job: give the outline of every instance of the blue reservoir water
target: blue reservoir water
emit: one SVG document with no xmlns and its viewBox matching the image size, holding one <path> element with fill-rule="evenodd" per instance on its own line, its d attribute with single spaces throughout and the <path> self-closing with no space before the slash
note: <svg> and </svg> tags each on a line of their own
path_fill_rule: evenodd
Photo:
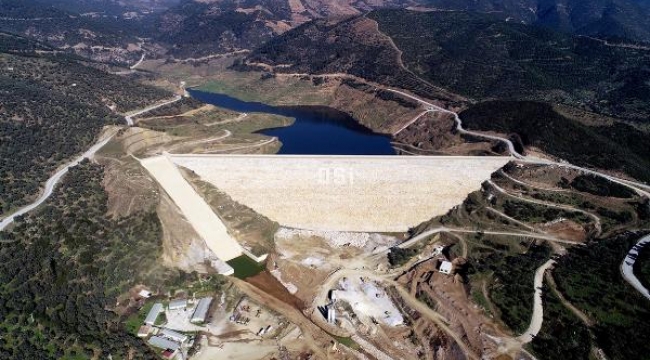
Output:
<svg viewBox="0 0 650 360">
<path fill-rule="evenodd" d="M 290 126 L 278 128 L 266 129 L 258 132 L 266 135 L 278 137 L 283 144 L 278 154 L 345 155 L 395 155 L 395 151 L 390 144 L 390 137 L 372 132 L 359 124 L 347 114 L 328 107 L 303 106 L 297 107 L 278 107 L 256 102 L 246 102 L 226 95 L 195 90 L 189 90 L 191 96 L 203 102 L 234 111 L 249 113 L 265 113 L 295 118 L 295 122 Z"/>
</svg>

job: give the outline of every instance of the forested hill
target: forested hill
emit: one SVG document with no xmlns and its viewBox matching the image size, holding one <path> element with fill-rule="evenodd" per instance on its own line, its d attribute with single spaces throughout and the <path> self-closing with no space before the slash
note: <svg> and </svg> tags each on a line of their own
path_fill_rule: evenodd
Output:
<svg viewBox="0 0 650 360">
<path fill-rule="evenodd" d="M 125 122 L 108 107 L 121 111 L 135 109 L 171 96 L 167 91 L 135 83 L 131 80 L 97 70 L 69 57 L 50 54 L 38 55 L 30 49 L 48 47 L 17 37 L 0 34 L 0 49 L 10 48 L 13 54 L 0 52 L 0 91 L 2 95 L 2 104 L 0 108 L 0 215 L 25 204 L 30 198 L 37 195 L 41 186 L 55 169 L 64 162 L 86 150 L 95 140 L 104 125 Z"/>
<path fill-rule="evenodd" d="M 377 31 L 376 23 L 362 16 L 338 22 L 325 20 L 316 20 L 300 26 L 268 42 L 251 53 L 246 59 L 246 63 L 255 66 L 258 62 L 277 67 L 275 71 L 289 73 L 329 74 L 336 73 L 345 73 L 388 85 L 412 91 L 427 96 L 447 100 L 456 100 L 455 96 L 430 84 L 399 64 L 400 53 L 392 44 L 389 38 Z"/>
<path fill-rule="evenodd" d="M 626 38 L 630 40 L 650 41 L 650 2 L 645 0 L 499 0 L 424 0 L 423 3 L 435 9 L 469 11 L 497 14 L 514 22 L 545 26 L 551 29 L 571 33 L 612 39 L 617 38 Z"/>
<path fill-rule="evenodd" d="M 601 41 L 551 31 L 544 28 L 508 22 L 486 14 L 463 12 L 419 12 L 404 10 L 377 10 L 367 15 L 335 24 L 317 21 L 298 27 L 267 43 L 248 57 L 248 63 L 262 62 L 272 65 L 283 65 L 276 71 L 323 73 L 345 72 L 389 85 L 409 89 L 424 96 L 437 97 L 428 83 L 477 100 L 488 99 L 522 99 L 558 102 L 626 119 L 645 122 L 650 111 L 650 49 L 611 46 Z M 398 52 L 383 34 L 387 35 L 400 51 L 405 68 L 401 67 L 397 59 Z"/>
<path fill-rule="evenodd" d="M 0 31 L 26 36 L 51 44 L 60 49 L 100 61 L 122 63 L 132 63 L 138 60 L 143 52 L 139 48 L 142 43 L 141 39 L 149 34 L 148 22 L 143 18 L 137 17 L 133 18 L 107 14 L 102 11 L 102 6 L 97 5 L 95 12 L 82 13 L 71 11 L 77 7 L 71 6 L 82 1 L 12 0 L 0 0 Z M 86 9 L 80 6 L 79 10 Z"/>
<path fill-rule="evenodd" d="M 103 169 L 86 161 L 70 171 L 46 203 L 36 211 L 18 219 L 13 232 L 0 232 L 3 242 L 0 251 L 0 359 L 158 359 L 157 355 L 140 340 L 125 330 L 117 315 L 108 309 L 115 308 L 115 297 L 137 284 L 145 283 L 155 288 L 179 280 L 179 272 L 162 268 L 159 259 L 162 248 L 162 228 L 154 212 L 140 212 L 121 219 L 114 219 L 106 214 L 107 195 L 102 187 Z"/>
<path fill-rule="evenodd" d="M 559 102 L 618 117 L 647 122 L 650 111 L 650 49 L 609 46 L 603 42 L 551 31 L 538 27 L 506 22 L 487 15 L 463 12 L 440 12 L 376 11 L 368 16 L 378 22 L 380 30 L 390 36 L 403 53 L 403 61 L 407 67 L 423 78 L 457 92 L 477 99 L 496 98 L 523 98 Z"/>
</svg>

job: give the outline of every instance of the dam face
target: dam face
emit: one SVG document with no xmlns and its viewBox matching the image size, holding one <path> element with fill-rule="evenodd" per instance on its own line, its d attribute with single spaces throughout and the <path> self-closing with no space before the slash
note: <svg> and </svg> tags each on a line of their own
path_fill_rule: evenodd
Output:
<svg viewBox="0 0 650 360">
<path fill-rule="evenodd" d="M 168 159 L 177 166 L 186 168 L 229 195 L 234 200 L 287 227 L 329 231 L 388 232 L 402 232 L 422 222 L 443 214 L 463 201 L 469 193 L 480 189 L 481 183 L 509 161 L 508 157 L 399 156 L 228 155 L 167 155 Z"/>
</svg>

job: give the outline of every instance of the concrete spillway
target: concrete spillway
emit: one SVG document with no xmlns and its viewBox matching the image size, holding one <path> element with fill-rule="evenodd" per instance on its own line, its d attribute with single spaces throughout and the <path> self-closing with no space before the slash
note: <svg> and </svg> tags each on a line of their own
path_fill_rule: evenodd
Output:
<svg viewBox="0 0 650 360">
<path fill-rule="evenodd" d="M 228 261 L 241 255 L 243 251 L 238 242 L 230 236 L 224 224 L 205 201 L 183 177 L 174 164 L 166 156 L 160 156 L 142 160 L 141 163 L 158 182 L 176 204 L 195 230 L 204 240 L 211 251 L 222 261 Z"/>
</svg>

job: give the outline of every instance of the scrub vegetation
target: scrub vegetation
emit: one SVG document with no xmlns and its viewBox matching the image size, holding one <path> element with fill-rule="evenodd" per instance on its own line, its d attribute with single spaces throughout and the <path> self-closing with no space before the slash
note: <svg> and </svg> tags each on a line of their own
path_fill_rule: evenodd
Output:
<svg viewBox="0 0 650 360">
<path fill-rule="evenodd" d="M 633 287 L 623 280 L 619 269 L 621 262 L 642 234 L 629 232 L 594 242 L 584 247 L 571 248 L 567 255 L 560 258 L 554 271 L 558 288 L 572 304 L 582 310 L 597 321 L 592 329 L 597 343 L 610 359 L 640 359 L 641 354 L 649 354 L 650 344 L 645 337 L 638 335 L 650 332 L 650 310 L 647 305 L 648 300 L 638 293 Z"/>
<path fill-rule="evenodd" d="M 650 138 L 645 133 L 625 124 L 617 123 L 611 126 L 588 126 L 559 114 L 549 104 L 525 101 L 490 101 L 477 104 L 459 114 L 468 129 L 494 131 L 507 134 L 517 134 L 523 146 L 534 146 L 558 158 L 567 160 L 575 165 L 605 169 L 623 171 L 640 180 L 650 180 Z M 601 194 L 604 189 L 600 180 L 597 184 L 591 177 L 578 179 L 573 185 L 582 191 Z M 616 196 L 622 196 L 629 192 L 610 184 L 605 187 Z"/>
<path fill-rule="evenodd" d="M 0 53 L 0 92 L 2 96 L 2 105 L 0 109 L 0 215 L 26 203 L 39 192 L 40 187 L 54 170 L 63 163 L 86 150 L 94 142 L 103 126 L 124 123 L 124 119 L 110 110 L 109 105 L 119 111 L 132 110 L 170 96 L 168 92 L 160 89 L 136 84 L 129 80 L 103 72 L 65 55 L 40 55 L 30 51 L 37 46 L 21 37 L 0 36 L 0 47 L 24 50 L 22 55 Z"/>
<path fill-rule="evenodd" d="M 35 213 L 17 219 L 14 229 L 2 235 L 5 242 L 0 249 L 0 325 L 3 335 L 0 341 L 0 359 L 58 359 L 66 356 L 81 358 L 105 357 L 111 354 L 114 359 L 127 359 L 130 351 L 135 351 L 143 359 L 156 359 L 155 355 L 138 339 L 127 334 L 117 315 L 108 310 L 115 306 L 115 298 L 136 284 L 146 284 L 154 288 L 176 282 L 181 278 L 178 272 L 158 266 L 162 248 L 160 223 L 155 213 L 143 211 L 120 219 L 109 218 L 106 214 L 107 195 L 102 187 L 103 168 L 86 161 L 71 170 L 49 200 Z"/>
</svg>

